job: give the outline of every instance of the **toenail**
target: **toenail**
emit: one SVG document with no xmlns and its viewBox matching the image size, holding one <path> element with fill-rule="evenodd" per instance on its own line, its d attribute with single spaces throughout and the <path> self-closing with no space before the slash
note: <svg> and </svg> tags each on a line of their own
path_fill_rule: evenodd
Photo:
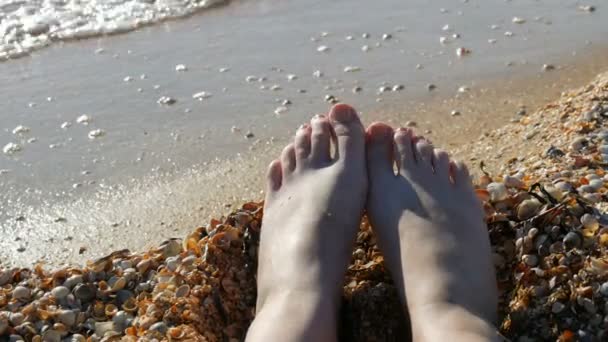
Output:
<svg viewBox="0 0 608 342">
<path fill-rule="evenodd" d="M 335 121 L 343 123 L 348 123 L 354 120 L 356 116 L 356 115 L 353 109 L 349 106 L 345 104 L 337 104 L 332 107 L 331 112 L 333 113 L 332 117 Z"/>
</svg>

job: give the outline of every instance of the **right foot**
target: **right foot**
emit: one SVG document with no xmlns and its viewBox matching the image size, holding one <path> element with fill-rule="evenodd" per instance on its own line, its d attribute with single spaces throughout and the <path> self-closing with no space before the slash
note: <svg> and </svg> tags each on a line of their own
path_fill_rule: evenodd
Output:
<svg viewBox="0 0 608 342">
<path fill-rule="evenodd" d="M 438 341 L 443 340 L 484 341 L 497 337 L 492 325 L 497 313 L 497 292 L 488 234 L 484 225 L 481 207 L 474 193 L 466 167 L 460 163 L 450 161 L 446 152 L 435 149 L 428 141 L 413 135 L 412 130 L 400 129 L 395 132 L 388 125 L 374 124 L 368 128 L 367 156 L 368 160 L 369 188 L 367 211 L 389 269 L 411 318 L 414 340 Z M 395 176 L 394 163 L 398 171 Z"/>
</svg>

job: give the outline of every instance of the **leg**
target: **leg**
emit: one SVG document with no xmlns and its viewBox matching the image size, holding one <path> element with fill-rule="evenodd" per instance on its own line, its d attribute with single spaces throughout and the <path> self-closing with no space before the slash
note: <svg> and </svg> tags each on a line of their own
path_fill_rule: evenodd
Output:
<svg viewBox="0 0 608 342">
<path fill-rule="evenodd" d="M 354 110 L 348 106 L 341 104 L 334 106 L 328 117 L 318 116 L 297 131 L 294 143 L 285 148 L 280 159 L 270 164 L 259 254 L 257 315 L 248 332 L 247 341 L 335 341 L 337 337 L 337 314 L 345 274 L 364 207 L 367 190 L 367 179 L 365 163 L 365 139 L 363 126 Z M 332 139 L 337 151 L 333 157 L 330 152 Z"/>
<path fill-rule="evenodd" d="M 463 164 L 450 161 L 447 153 L 433 148 L 424 138 L 414 136 L 411 130 L 401 128 L 395 132 L 385 124 L 373 124 L 367 131 L 368 142 L 367 153 L 370 188 L 368 200 L 368 213 L 389 269 L 401 291 L 400 295 L 410 314 L 414 340 L 425 341 L 486 341 L 498 339 L 492 325 L 497 313 L 497 292 L 488 234 L 485 228 L 481 208 L 471 186 L 467 169 Z M 398 171 L 396 176 L 393 167 L 394 163 Z"/>
</svg>

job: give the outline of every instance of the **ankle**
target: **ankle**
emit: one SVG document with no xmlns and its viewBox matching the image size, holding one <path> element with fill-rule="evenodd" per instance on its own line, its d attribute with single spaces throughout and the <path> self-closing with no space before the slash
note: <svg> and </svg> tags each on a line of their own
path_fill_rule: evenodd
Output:
<svg viewBox="0 0 608 342">
<path fill-rule="evenodd" d="M 325 298 L 315 293 L 288 292 L 274 293 L 258 303 L 256 316 L 247 334 L 247 341 L 335 341 L 337 334 L 337 310 L 332 299 Z"/>
<path fill-rule="evenodd" d="M 475 313 L 462 306 L 449 303 L 428 305 L 419 309 L 410 309 L 414 339 L 422 341 L 431 341 L 450 340 L 454 342 L 467 341 L 475 342 L 490 341 L 501 341 L 493 324 L 494 318 Z"/>
</svg>

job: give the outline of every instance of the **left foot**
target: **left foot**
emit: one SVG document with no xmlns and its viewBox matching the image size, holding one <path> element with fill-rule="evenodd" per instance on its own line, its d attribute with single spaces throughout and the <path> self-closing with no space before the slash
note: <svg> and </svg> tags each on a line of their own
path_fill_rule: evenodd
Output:
<svg viewBox="0 0 608 342">
<path fill-rule="evenodd" d="M 287 146 L 283 151 L 280 160 L 272 161 L 268 171 L 267 188 L 260 244 L 257 283 L 258 288 L 257 315 L 248 332 L 247 341 L 335 341 L 337 337 L 337 313 L 345 274 L 365 203 L 367 188 L 364 129 L 354 109 L 342 103 L 332 107 L 329 117 L 317 116 L 297 131 L 294 143 Z M 332 140 L 336 147 L 335 157 L 330 152 Z"/>
</svg>

